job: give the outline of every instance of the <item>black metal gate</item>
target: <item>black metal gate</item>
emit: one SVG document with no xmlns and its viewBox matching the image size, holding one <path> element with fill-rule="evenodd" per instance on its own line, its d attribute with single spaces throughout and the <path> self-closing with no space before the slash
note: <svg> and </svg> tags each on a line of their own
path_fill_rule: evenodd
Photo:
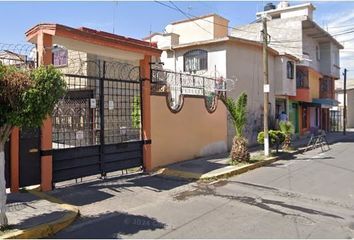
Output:
<svg viewBox="0 0 354 240">
<path fill-rule="evenodd" d="M 20 144 L 19 161 L 20 159 L 19 166 L 19 179 L 20 187 L 35 185 L 41 183 L 41 169 L 40 146 L 40 128 L 35 128 L 33 129 L 20 129 Z"/>
<path fill-rule="evenodd" d="M 340 110 L 330 110 L 330 131 L 333 132 L 339 131 L 343 130 L 343 122 L 342 113 L 343 113 L 342 109 L 338 109 Z"/>
<path fill-rule="evenodd" d="M 66 74 L 65 78 L 68 86 L 68 91 L 66 95 L 58 104 L 53 114 L 53 182 L 57 182 L 97 174 L 105 175 L 109 172 L 142 166 L 143 162 L 143 144 L 141 131 L 142 127 L 141 106 L 141 83 L 139 71 L 139 67 L 123 63 L 100 61 L 86 62 L 84 68 L 80 67 L 80 74 Z"/>
</svg>

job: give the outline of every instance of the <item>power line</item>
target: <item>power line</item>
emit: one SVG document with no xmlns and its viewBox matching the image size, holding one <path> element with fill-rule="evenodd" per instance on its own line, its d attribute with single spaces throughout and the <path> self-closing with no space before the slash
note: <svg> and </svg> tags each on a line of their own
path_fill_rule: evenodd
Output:
<svg viewBox="0 0 354 240">
<path fill-rule="evenodd" d="M 171 1 L 169 1 L 175 8 L 176 9 L 190 20 L 191 19 L 188 15 L 188 13 L 186 13 L 182 10 L 175 4 Z M 194 21 L 192 22 L 195 24 L 203 30 L 212 35 L 214 34 L 212 33 L 206 29 L 201 26 L 201 25 Z"/>
<path fill-rule="evenodd" d="M 211 23 L 231 29 L 238 31 L 250 33 L 253 33 L 258 34 L 259 32 L 248 31 L 241 29 L 218 23 L 202 18 L 199 18 L 199 20 L 200 20 Z M 182 10 L 184 16 L 188 15 L 189 16 L 188 18 L 189 20 L 191 16 L 193 18 L 197 18 L 199 17 L 192 14 L 184 12 L 182 9 L 177 9 L 171 6 L 157 0 L 155 0 L 153 1 L 159 4 L 181 13 Z"/>
</svg>

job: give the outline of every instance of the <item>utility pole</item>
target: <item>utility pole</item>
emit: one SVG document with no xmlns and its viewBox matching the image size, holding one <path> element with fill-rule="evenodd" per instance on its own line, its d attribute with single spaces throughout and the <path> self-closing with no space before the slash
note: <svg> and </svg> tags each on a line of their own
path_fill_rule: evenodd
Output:
<svg viewBox="0 0 354 240">
<path fill-rule="evenodd" d="M 344 101 L 343 118 L 343 135 L 346 135 L 346 131 L 347 115 L 347 111 L 346 107 L 347 103 L 346 104 L 347 98 L 346 91 L 347 85 L 346 87 L 347 81 L 347 70 L 345 67 L 344 71 L 343 76 L 344 74 Z"/>
<path fill-rule="evenodd" d="M 268 43 L 267 22 L 267 16 L 263 14 L 262 18 L 263 30 L 262 29 L 263 37 L 263 63 L 264 83 L 264 113 L 264 154 L 265 156 L 269 156 L 269 144 L 268 123 L 269 103 L 269 93 L 270 89 L 268 75 Z"/>
</svg>

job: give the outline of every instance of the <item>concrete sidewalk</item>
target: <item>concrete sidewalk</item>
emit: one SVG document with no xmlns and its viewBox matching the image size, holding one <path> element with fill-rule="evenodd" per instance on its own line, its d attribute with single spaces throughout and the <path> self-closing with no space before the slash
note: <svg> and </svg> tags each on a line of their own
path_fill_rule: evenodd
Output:
<svg viewBox="0 0 354 240">
<path fill-rule="evenodd" d="M 13 193 L 7 194 L 7 215 L 9 223 L 9 228 L 1 233 L 0 231 L 0 236 L 2 239 L 13 238 L 44 238 L 52 235 L 64 228 L 74 221 L 79 213 L 77 208 L 66 204 L 57 199 L 43 193 L 32 190 L 28 192 Z"/>
<path fill-rule="evenodd" d="M 309 142 L 310 136 L 307 136 L 293 141 L 292 145 L 296 150 L 288 153 L 280 152 L 274 157 L 259 161 L 254 161 L 250 163 L 241 164 L 234 166 L 229 164 L 230 159 L 229 157 L 229 153 L 225 153 L 212 156 L 199 158 L 176 163 L 169 165 L 158 170 L 158 173 L 163 175 L 196 180 L 205 180 L 221 178 L 232 176 L 266 165 L 270 164 L 280 159 L 287 159 L 291 158 L 296 154 L 302 152 Z M 349 132 L 344 136 L 341 132 L 327 133 L 327 139 L 330 145 L 331 144 L 348 139 L 354 139 L 354 132 Z M 263 153 L 262 146 L 249 147 L 251 156 L 260 155 Z"/>
</svg>

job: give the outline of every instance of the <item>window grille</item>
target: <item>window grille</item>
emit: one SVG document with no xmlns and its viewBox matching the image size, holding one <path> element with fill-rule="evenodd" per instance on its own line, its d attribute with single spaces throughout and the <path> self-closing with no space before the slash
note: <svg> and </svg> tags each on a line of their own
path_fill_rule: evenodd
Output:
<svg viewBox="0 0 354 240">
<path fill-rule="evenodd" d="M 287 78 L 290 79 L 294 79 L 294 63 L 290 61 L 288 61 L 287 64 Z"/>
<path fill-rule="evenodd" d="M 207 51 L 199 49 L 195 50 L 191 50 L 184 54 L 184 71 L 187 72 L 194 72 L 202 70 L 207 70 Z"/>
</svg>

